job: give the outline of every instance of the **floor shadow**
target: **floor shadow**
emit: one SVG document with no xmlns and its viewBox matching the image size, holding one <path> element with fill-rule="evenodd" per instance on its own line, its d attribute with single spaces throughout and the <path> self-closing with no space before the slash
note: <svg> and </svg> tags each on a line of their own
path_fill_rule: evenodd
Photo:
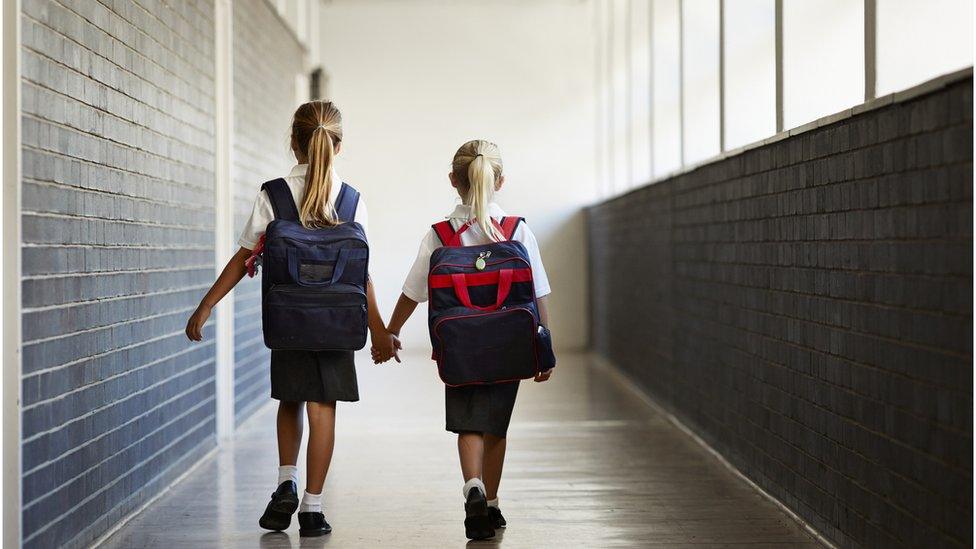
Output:
<svg viewBox="0 0 976 549">
<path fill-rule="evenodd" d="M 492 538 L 484 540 L 471 540 L 466 543 L 466 548 L 473 548 L 482 549 L 501 546 L 504 536 L 504 530 L 496 530 L 496 535 Z"/>
</svg>

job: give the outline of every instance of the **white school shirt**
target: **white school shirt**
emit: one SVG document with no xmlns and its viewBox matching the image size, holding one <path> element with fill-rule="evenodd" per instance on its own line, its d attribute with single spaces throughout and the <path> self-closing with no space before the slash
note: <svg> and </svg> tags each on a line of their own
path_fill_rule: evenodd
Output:
<svg viewBox="0 0 976 549">
<path fill-rule="evenodd" d="M 274 219 L 274 215 L 270 200 L 267 193 L 261 189 L 255 199 L 251 214 L 238 240 L 238 245 L 246 249 L 253 250 L 264 233 L 268 224 Z M 308 166 L 307 164 L 298 164 L 293 167 L 288 176 L 283 178 L 286 182 L 291 192 L 297 208 L 300 206 L 304 193 L 306 183 L 305 178 Z M 368 221 L 368 214 L 365 202 L 360 194 L 354 221 L 359 223 L 366 232 Z M 334 205 L 341 189 L 341 180 L 333 166 L 332 175 L 333 184 L 330 193 L 330 200 Z"/>
<path fill-rule="evenodd" d="M 431 253 L 443 245 L 432 227 L 421 242 L 417 257 L 407 277 L 402 289 L 405 296 L 418 303 L 428 300 L 428 289 L 427 280 Z M 538 298 L 550 294 L 551 290 L 536 238 L 525 222 L 521 222 L 513 235 L 512 240 L 521 242 L 527 250 L 531 265 L 536 296 Z M 461 234 L 461 244 L 465 246 L 486 244 L 490 241 L 477 223 Z M 448 217 L 455 231 L 472 217 L 471 207 L 460 203 Z M 507 215 L 496 203 L 489 203 L 489 216 L 498 219 Z"/>
</svg>

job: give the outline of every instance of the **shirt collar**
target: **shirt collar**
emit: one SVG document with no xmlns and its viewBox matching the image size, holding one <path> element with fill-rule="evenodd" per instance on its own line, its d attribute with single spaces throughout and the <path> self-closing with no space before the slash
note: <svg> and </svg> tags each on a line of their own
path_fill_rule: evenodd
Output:
<svg viewBox="0 0 976 549">
<path fill-rule="evenodd" d="M 289 174 L 288 177 L 303 177 L 307 174 L 308 164 L 307 163 L 303 164 L 298 164 L 294 165 Z M 333 181 L 342 181 L 338 174 L 334 164 L 333 163 L 332 171 Z"/>
<path fill-rule="evenodd" d="M 471 219 L 473 214 L 471 206 L 463 204 L 458 204 L 452 212 L 452 213 L 446 217 L 453 219 L 461 219 L 466 220 Z M 488 212 L 490 217 L 497 218 L 505 217 L 505 213 L 496 203 L 492 202 L 488 206 Z"/>
</svg>

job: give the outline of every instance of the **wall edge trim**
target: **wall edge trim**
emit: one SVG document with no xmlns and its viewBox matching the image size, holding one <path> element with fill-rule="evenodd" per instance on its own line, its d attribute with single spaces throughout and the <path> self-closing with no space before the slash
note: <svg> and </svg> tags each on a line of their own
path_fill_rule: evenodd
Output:
<svg viewBox="0 0 976 549">
<path fill-rule="evenodd" d="M 89 547 L 96 549 L 102 545 L 131 521 L 164 496 L 172 489 L 204 465 L 209 463 L 217 456 L 220 446 L 215 444 L 185 470 L 166 484 L 164 488 L 144 501 L 144 502 L 124 516 L 91 542 Z M 196 450 L 197 451 L 204 447 L 208 440 L 204 440 Z M 183 459 L 194 456 L 194 451 L 187 454 Z"/>
</svg>

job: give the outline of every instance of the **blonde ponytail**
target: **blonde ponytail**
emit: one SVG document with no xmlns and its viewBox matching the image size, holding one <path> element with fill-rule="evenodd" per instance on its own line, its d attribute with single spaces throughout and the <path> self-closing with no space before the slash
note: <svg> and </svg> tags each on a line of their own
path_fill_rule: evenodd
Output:
<svg viewBox="0 0 976 549">
<path fill-rule="evenodd" d="M 296 112 L 292 126 L 292 138 L 297 147 L 305 152 L 308 163 L 305 190 L 299 209 L 299 218 L 304 227 L 311 228 L 331 227 L 340 223 L 331 198 L 333 184 L 338 183 L 333 181 L 332 172 L 335 154 L 335 148 L 342 138 L 341 113 L 331 102 L 313 101 L 300 106 Z"/>
<path fill-rule="evenodd" d="M 499 241 L 505 238 L 491 220 L 489 210 L 496 184 L 502 174 L 502 162 L 497 146 L 485 140 L 473 140 L 462 145 L 455 155 L 452 168 L 455 178 L 465 188 L 461 188 L 466 203 L 471 207 L 473 219 L 477 222 L 483 233 L 492 241 Z"/>
<path fill-rule="evenodd" d="M 485 235 L 495 242 L 504 239 L 490 219 L 488 207 L 494 191 L 495 175 L 490 163 L 483 154 L 479 154 L 469 163 L 468 172 L 469 189 L 467 195 L 467 200 L 471 207 L 473 215 Z"/>
</svg>

